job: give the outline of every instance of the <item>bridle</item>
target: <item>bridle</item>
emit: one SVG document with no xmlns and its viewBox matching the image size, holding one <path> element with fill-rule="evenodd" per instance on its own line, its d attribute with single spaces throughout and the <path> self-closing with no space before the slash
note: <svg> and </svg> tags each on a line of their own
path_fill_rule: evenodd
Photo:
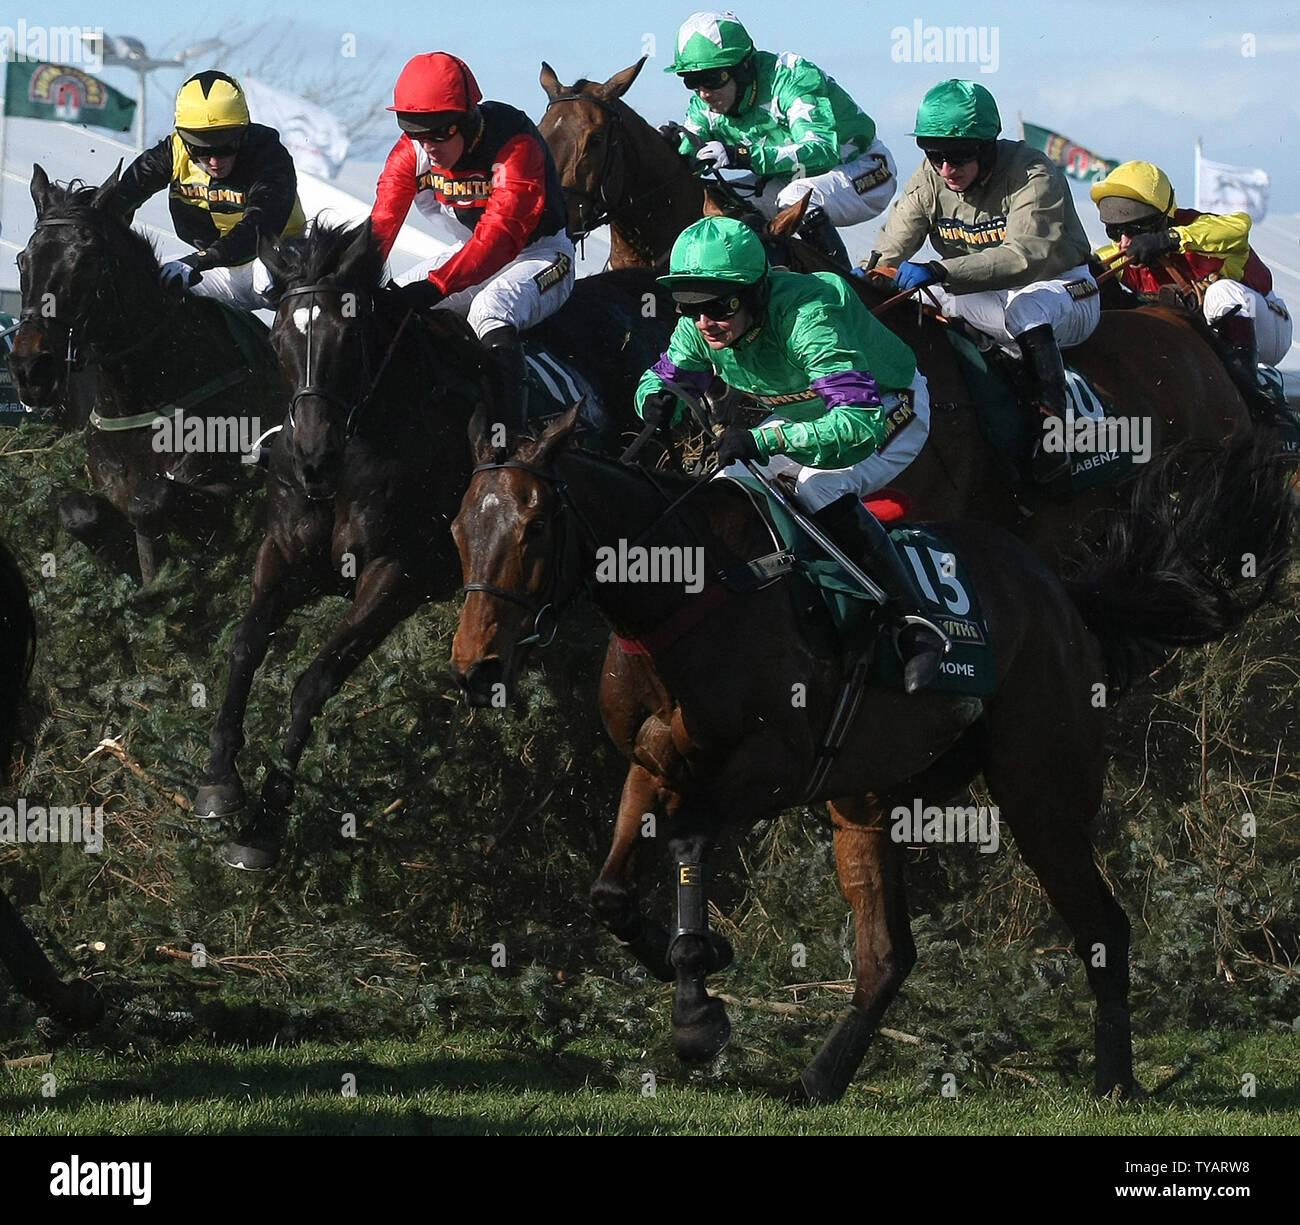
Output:
<svg viewBox="0 0 1300 1225">
<path fill-rule="evenodd" d="M 565 576 L 576 535 L 567 530 L 566 512 L 572 510 L 588 543 L 594 545 L 599 538 L 588 519 L 569 495 L 566 481 L 551 472 L 518 458 L 476 465 L 471 474 L 471 480 L 481 472 L 508 469 L 524 470 L 554 488 L 556 498 L 547 518 L 562 540 L 555 551 L 560 563 L 551 567 L 545 598 L 537 600 L 525 594 L 483 582 L 466 583 L 460 590 L 465 594 L 481 592 L 520 606 L 532 615 L 531 632 L 516 644 L 516 649 L 534 645 L 543 648 L 550 645 L 558 631 L 559 617 L 581 593 L 589 590 L 594 578 L 589 576 L 578 582 Z M 647 537 L 685 501 L 708 485 L 707 481 L 696 481 L 680 496 L 670 499 L 646 468 L 609 461 L 618 467 L 642 476 L 666 503 L 658 517 L 631 543 L 635 545 Z M 544 635 L 541 626 L 544 618 L 549 618 L 549 632 Z M 584 457 L 598 460 L 604 458 L 593 454 Z"/>
<path fill-rule="evenodd" d="M 69 373 L 84 369 L 87 358 L 82 354 L 76 338 L 79 331 L 84 334 L 89 319 L 94 313 L 120 319 L 129 318 L 117 280 L 110 275 L 100 274 L 88 304 L 80 315 L 67 324 L 67 349 L 64 360 Z M 101 364 L 120 363 L 122 359 L 152 343 L 168 323 L 168 313 L 164 310 L 155 326 L 128 345 L 113 352 L 104 352 L 92 341 L 84 343 L 84 347 Z M 63 216 L 43 217 L 37 220 L 34 230 L 65 226 L 88 232 L 107 246 L 110 236 L 98 217 L 93 214 L 82 217 Z M 34 310 L 23 310 L 20 322 L 38 324 L 43 327 L 49 321 L 38 316 Z M 110 304 L 106 287 L 111 287 L 112 300 Z"/>
<path fill-rule="evenodd" d="M 644 192 L 623 201 L 611 200 L 608 186 L 614 162 L 613 152 L 617 139 L 619 149 L 625 154 L 631 143 L 623 138 L 626 134 L 622 112 L 613 103 L 591 95 L 578 93 L 558 96 L 549 101 L 546 111 L 562 103 L 583 102 L 591 103 L 610 116 L 610 133 L 606 140 L 601 165 L 596 178 L 596 190 L 592 192 L 576 188 L 566 188 L 566 193 L 579 197 L 591 204 L 596 212 L 595 218 L 580 230 L 570 229 L 571 236 L 578 239 L 584 238 L 600 226 L 617 219 L 620 214 L 687 178 L 695 177 L 690 169 L 686 168 Z"/>
<path fill-rule="evenodd" d="M 386 370 L 413 312 L 406 312 L 391 341 L 377 370 L 371 377 L 370 350 L 363 335 L 358 337 L 361 354 L 361 377 L 358 393 L 350 402 L 336 392 L 313 381 L 313 366 L 315 294 L 351 295 L 363 301 L 366 317 L 374 318 L 373 297 L 339 285 L 317 282 L 284 290 L 277 303 L 277 314 L 285 302 L 296 297 L 309 296 L 304 330 L 306 345 L 303 380 L 296 389 L 289 405 L 288 422 L 291 430 L 296 429 L 295 411 L 299 400 L 308 397 L 320 399 L 346 414 L 344 433 L 345 442 L 353 437 L 359 424 L 362 411 L 369 403 Z"/>
</svg>

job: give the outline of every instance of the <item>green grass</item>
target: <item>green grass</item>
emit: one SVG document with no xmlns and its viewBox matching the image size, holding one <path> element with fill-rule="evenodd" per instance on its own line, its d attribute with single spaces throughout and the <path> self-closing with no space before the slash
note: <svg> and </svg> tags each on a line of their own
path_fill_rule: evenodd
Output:
<svg viewBox="0 0 1300 1225">
<path fill-rule="evenodd" d="M 859 1075 L 843 1102 L 830 1108 L 792 1108 L 774 1100 L 754 1080 L 688 1072 L 672 1060 L 606 1038 L 582 1040 L 556 1052 L 516 1035 L 483 1030 L 453 1033 L 430 1026 L 414 1039 L 330 1044 L 307 1042 L 287 1047 L 214 1047 L 193 1039 L 151 1056 L 83 1050 L 58 1053 L 49 1065 L 8 1068 L 0 1087 L 0 1135 L 579 1135 L 845 1135 L 953 1135 L 1261 1136 L 1300 1134 L 1300 1042 L 1287 1035 L 1237 1037 L 1226 1043 L 1196 1035 L 1140 1042 L 1138 1075 L 1152 1093 L 1142 1100 L 1120 1104 L 1094 1099 L 1085 1083 L 1068 1083 L 1049 1070 L 1034 1069 L 1034 1082 L 998 1072 L 989 1084 L 957 1082 L 956 1098 L 942 1095 L 938 1083 L 918 1084 L 905 1047 L 883 1041 L 884 1064 Z M 1251 1070 L 1258 1079 L 1255 1098 L 1241 1097 L 1241 1075 Z M 43 1076 L 54 1073 L 55 1097 L 42 1097 Z M 646 1072 L 656 1077 L 653 1097 L 642 1092 Z M 346 1075 L 355 1076 L 356 1096 L 343 1096 Z"/>
</svg>

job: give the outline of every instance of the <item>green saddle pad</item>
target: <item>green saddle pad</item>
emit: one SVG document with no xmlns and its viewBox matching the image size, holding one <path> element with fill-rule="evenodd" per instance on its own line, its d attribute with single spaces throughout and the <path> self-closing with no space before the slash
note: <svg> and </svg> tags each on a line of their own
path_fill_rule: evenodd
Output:
<svg viewBox="0 0 1300 1225">
<path fill-rule="evenodd" d="M 976 590 L 962 559 L 937 532 L 927 526 L 901 526 L 889 533 L 902 557 L 911 567 L 934 620 L 953 641 L 931 690 L 980 697 L 992 696 L 995 683 L 994 654 Z M 844 652 L 853 656 L 873 652 L 870 683 L 897 690 L 903 689 L 902 665 L 890 635 L 883 627 L 879 604 L 852 579 L 839 563 L 828 557 L 754 476 L 727 474 L 755 495 L 780 543 L 796 558 L 792 575 L 816 589 Z"/>
</svg>

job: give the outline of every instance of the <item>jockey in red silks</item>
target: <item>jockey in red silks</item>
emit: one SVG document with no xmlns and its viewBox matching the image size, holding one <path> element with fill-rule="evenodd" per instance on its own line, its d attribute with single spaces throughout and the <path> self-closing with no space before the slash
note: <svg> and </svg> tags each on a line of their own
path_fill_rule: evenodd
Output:
<svg viewBox="0 0 1300 1225">
<path fill-rule="evenodd" d="M 519 334 L 562 307 L 575 285 L 574 247 L 567 233 L 567 212 L 558 172 L 545 141 L 525 113 L 501 102 L 485 101 L 470 69 L 460 59 L 443 51 L 411 58 L 396 81 L 393 106 L 402 134 L 380 174 L 371 222 L 385 256 L 390 251 L 413 201 L 426 216 L 450 218 L 465 237 L 455 252 L 416 266 L 403 276 L 400 291 L 414 309 L 447 308 L 465 317 L 492 357 L 489 369 L 495 418 L 512 431 L 524 426 L 524 359 Z"/>
</svg>

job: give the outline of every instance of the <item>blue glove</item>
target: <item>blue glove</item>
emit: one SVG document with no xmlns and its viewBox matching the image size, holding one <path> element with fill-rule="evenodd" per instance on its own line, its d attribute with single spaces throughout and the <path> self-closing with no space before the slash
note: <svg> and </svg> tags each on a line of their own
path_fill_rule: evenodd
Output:
<svg viewBox="0 0 1300 1225">
<path fill-rule="evenodd" d="M 898 267 L 894 284 L 900 292 L 917 288 L 933 283 L 939 279 L 929 265 L 904 262 Z"/>
<path fill-rule="evenodd" d="M 160 269 L 160 284 L 166 290 L 179 292 L 188 289 L 202 279 L 202 274 L 183 260 L 175 260 L 164 263 Z"/>
</svg>

